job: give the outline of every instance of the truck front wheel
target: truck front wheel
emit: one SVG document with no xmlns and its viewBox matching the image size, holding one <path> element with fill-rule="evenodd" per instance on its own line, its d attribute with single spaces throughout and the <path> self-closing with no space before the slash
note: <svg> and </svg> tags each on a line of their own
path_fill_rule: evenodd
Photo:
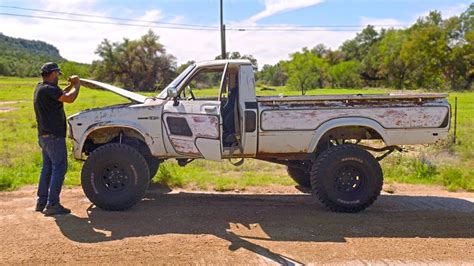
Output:
<svg viewBox="0 0 474 266">
<path fill-rule="evenodd" d="M 90 201 L 100 208 L 107 210 L 124 210 L 129 208 L 141 200 L 147 190 L 149 183 L 150 176 L 148 165 L 143 156 L 135 149 L 128 145 L 116 143 L 112 143 L 101 146 L 93 151 L 84 164 L 81 174 L 81 180 L 83 191 Z"/>
<path fill-rule="evenodd" d="M 323 152 L 317 158 L 311 169 L 311 181 L 313 192 L 318 198 L 328 209 L 338 212 L 358 212 L 363 210 L 372 204 L 377 198 L 381 192 L 383 181 L 383 176 L 381 168 L 378 162 L 370 153 L 356 145 L 348 144 L 341 145 L 332 147 Z"/>
</svg>

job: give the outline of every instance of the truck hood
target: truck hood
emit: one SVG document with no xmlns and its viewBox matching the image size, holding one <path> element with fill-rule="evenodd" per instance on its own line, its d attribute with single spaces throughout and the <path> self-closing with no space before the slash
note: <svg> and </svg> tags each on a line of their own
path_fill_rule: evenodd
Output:
<svg viewBox="0 0 474 266">
<path fill-rule="evenodd" d="M 81 78 L 80 80 L 82 85 L 89 88 L 94 89 L 102 89 L 107 90 L 124 97 L 132 101 L 132 102 L 141 103 L 145 103 L 146 99 L 148 99 L 148 97 L 117 87 L 104 83 L 97 81 L 87 79 L 83 79 Z"/>
</svg>

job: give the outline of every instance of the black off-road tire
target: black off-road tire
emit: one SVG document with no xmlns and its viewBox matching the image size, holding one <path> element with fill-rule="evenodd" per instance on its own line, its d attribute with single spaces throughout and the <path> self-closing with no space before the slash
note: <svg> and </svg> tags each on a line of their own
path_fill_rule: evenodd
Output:
<svg viewBox="0 0 474 266">
<path fill-rule="evenodd" d="M 81 174 L 81 181 L 83 190 L 88 199 L 97 206 L 105 210 L 110 210 L 114 211 L 125 210 L 131 207 L 142 199 L 148 188 L 150 178 L 148 165 L 142 154 L 132 147 L 124 144 L 115 143 L 111 143 L 101 146 L 93 151 L 84 164 Z"/>
<path fill-rule="evenodd" d="M 370 153 L 356 145 L 348 144 L 344 144 L 338 146 L 332 147 L 321 153 L 317 158 L 311 169 L 311 181 L 313 192 L 322 204 L 332 211 L 353 213 L 361 211 L 370 206 L 377 198 L 380 194 L 383 183 L 383 177 L 382 170 L 377 160 Z"/>
<path fill-rule="evenodd" d="M 290 177 L 300 186 L 306 188 L 311 188 L 311 185 L 310 172 L 305 170 L 298 167 L 291 166 L 287 166 L 287 171 Z"/>
</svg>

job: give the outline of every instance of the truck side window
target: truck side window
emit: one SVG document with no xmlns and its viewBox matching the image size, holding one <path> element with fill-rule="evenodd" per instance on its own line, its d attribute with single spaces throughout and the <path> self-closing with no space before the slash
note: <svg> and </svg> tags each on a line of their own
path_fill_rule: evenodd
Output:
<svg viewBox="0 0 474 266">
<path fill-rule="evenodd" d="M 191 99 L 191 93 L 195 96 L 195 100 L 217 100 L 219 93 L 221 78 L 223 73 L 224 67 L 218 67 L 220 68 L 204 69 L 195 74 L 183 87 L 180 92 L 180 97 L 183 99 Z"/>
</svg>

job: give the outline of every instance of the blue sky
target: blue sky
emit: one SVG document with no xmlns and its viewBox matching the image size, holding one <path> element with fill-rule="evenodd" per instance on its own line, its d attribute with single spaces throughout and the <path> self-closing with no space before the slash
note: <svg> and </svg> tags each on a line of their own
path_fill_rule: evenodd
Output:
<svg viewBox="0 0 474 266">
<path fill-rule="evenodd" d="M 411 21 L 414 16 L 425 13 L 429 10 L 445 10 L 462 5 L 467 7 L 471 1 L 440 0 L 345 0 L 328 0 L 310 6 L 279 13 L 258 21 L 264 24 L 294 24 L 298 25 L 331 24 L 358 24 L 360 17 L 387 18 L 394 18 L 403 21 Z M 140 16 L 145 10 L 160 9 L 171 18 L 175 16 L 184 16 L 187 22 L 198 24 L 217 24 L 219 19 L 219 0 L 200 0 L 196 1 L 186 0 L 145 1 L 143 0 L 133 1 L 133 8 L 129 5 L 130 1 L 100 1 L 97 6 L 106 10 L 134 9 L 133 15 Z M 265 1 L 239 0 L 224 1 L 224 8 L 225 22 L 234 21 L 242 21 L 265 9 Z"/>
<path fill-rule="evenodd" d="M 259 66 L 268 63 L 273 64 L 282 59 L 287 59 L 289 54 L 306 46 L 312 47 L 319 43 L 335 49 L 344 41 L 355 36 L 356 31 L 369 24 L 399 27 L 412 24 L 418 17 L 425 15 L 431 10 L 439 10 L 444 17 L 458 15 L 465 10 L 471 2 L 460 0 L 388 0 L 384 1 L 378 0 L 296 0 L 292 1 L 274 0 L 224 0 L 224 21 L 229 28 L 240 28 L 260 26 L 270 26 L 285 27 L 285 31 L 235 31 L 227 31 L 227 42 L 228 50 L 236 50 L 244 54 L 251 54 L 259 60 Z M 150 27 L 160 36 L 160 40 L 169 52 L 176 56 L 178 64 L 191 60 L 204 60 L 211 59 L 220 53 L 219 31 L 202 31 L 156 28 L 156 24 L 140 23 L 143 27 L 97 24 L 50 20 L 37 18 L 0 15 L 0 32 L 10 36 L 46 41 L 56 46 L 66 59 L 89 63 L 98 57 L 94 53 L 97 46 L 104 38 L 114 41 L 119 41 L 125 38 L 135 39 L 146 33 Z M 219 0 L 214 0 L 170 0 L 152 1 L 138 0 L 134 1 L 88 0 L 42 0 L 38 1 L 10 0 L 0 0 L 0 5 L 55 11 L 86 14 L 105 17 L 116 17 L 160 22 L 217 26 L 219 22 Z M 118 22 L 111 19 L 92 18 L 0 7 L 0 13 L 67 18 L 94 20 L 110 23 Z M 314 26 L 310 32 L 294 31 L 297 26 Z M 352 28 L 330 28 L 335 25 L 346 25 Z"/>
</svg>

